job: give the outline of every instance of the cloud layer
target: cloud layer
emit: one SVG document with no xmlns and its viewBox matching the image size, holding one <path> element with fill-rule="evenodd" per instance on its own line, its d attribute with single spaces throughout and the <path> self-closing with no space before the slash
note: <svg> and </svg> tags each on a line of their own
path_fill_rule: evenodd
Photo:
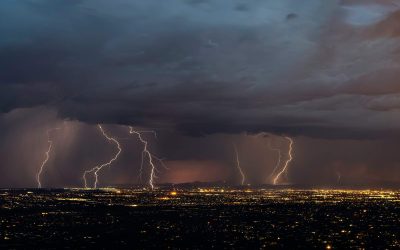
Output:
<svg viewBox="0 0 400 250">
<path fill-rule="evenodd" d="M 177 129 L 183 132 L 197 135 L 220 132 L 257 132 L 262 131 L 319 137 L 361 138 L 398 135 L 400 98 L 398 54 L 400 50 L 398 22 L 400 10 L 395 1 L 327 1 L 309 0 L 301 2 L 293 0 L 210 1 L 206 0 L 142 1 L 93 1 L 89 0 L 63 1 L 6 1 L 1 2 L 0 15 L 0 110 L 7 112 L 16 108 L 43 105 L 54 107 L 62 117 L 93 123 L 102 122 Z"/>
</svg>

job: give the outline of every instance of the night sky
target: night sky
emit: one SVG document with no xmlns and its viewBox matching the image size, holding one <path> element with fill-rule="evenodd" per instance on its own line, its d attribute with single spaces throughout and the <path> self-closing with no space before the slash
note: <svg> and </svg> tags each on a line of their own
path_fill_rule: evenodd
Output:
<svg viewBox="0 0 400 250">
<path fill-rule="evenodd" d="M 163 158 L 168 170 L 160 167 L 155 183 L 205 181 L 240 182 L 233 145 L 237 146 L 241 165 L 250 184 L 271 183 L 270 175 L 278 159 L 278 153 L 269 147 L 281 149 L 282 163 L 289 158 L 287 135 L 294 140 L 293 160 L 279 183 L 318 185 L 381 185 L 400 182 L 400 25 L 400 0 L 303 0 L 170 0 L 166 1 L 152 0 L 1 0 L 0 5 L 0 187 L 33 187 L 37 185 L 35 177 L 48 147 L 46 129 L 59 128 L 50 133 L 53 147 L 42 177 L 43 187 L 82 187 L 82 172 L 106 161 L 115 155 L 116 147 L 102 136 L 95 124 L 103 124 L 105 131 L 119 141 L 123 150 L 118 160 L 101 172 L 100 185 L 146 183 L 150 170 L 145 164 L 142 182 L 138 178 L 143 146 L 135 135 L 130 135 L 128 125 L 140 130 L 155 130 L 159 134 L 143 133 L 154 155 Z"/>
</svg>

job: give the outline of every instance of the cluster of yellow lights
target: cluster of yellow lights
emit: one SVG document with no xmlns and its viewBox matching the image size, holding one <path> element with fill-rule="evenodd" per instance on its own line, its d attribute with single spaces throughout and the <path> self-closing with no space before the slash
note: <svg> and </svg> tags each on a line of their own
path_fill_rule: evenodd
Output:
<svg viewBox="0 0 400 250">
<path fill-rule="evenodd" d="M 229 192 L 234 193 L 232 192 L 236 192 L 239 190 L 232 189 L 224 190 L 226 189 L 216 188 L 209 188 L 207 189 L 203 188 L 199 188 L 198 191 L 200 193 L 222 193 Z M 248 189 L 246 190 L 244 191 L 246 192 L 252 192 L 252 191 Z"/>
<path fill-rule="evenodd" d="M 80 198 L 57 198 L 57 200 L 62 201 L 76 201 L 83 202 L 88 201 L 88 199 Z"/>
</svg>

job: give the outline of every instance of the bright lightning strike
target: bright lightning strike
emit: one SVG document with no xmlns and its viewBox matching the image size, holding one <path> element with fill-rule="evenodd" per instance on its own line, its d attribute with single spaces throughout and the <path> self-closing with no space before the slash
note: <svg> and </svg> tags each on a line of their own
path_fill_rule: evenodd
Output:
<svg viewBox="0 0 400 250">
<path fill-rule="evenodd" d="M 271 140 L 269 140 L 268 145 L 269 148 L 273 151 L 277 152 L 278 156 L 278 159 L 276 164 L 273 170 L 269 176 L 268 179 L 269 181 L 273 175 L 277 170 L 279 167 L 281 163 L 282 153 L 281 155 L 281 150 L 278 148 L 274 148 L 271 144 Z"/>
<path fill-rule="evenodd" d="M 41 175 L 43 171 L 45 166 L 49 159 L 53 144 L 53 142 L 51 139 L 50 133 L 55 130 L 57 130 L 60 128 L 54 128 L 46 131 L 48 144 L 48 148 L 46 152 L 45 153 L 45 158 L 42 163 L 38 172 L 36 176 L 38 187 L 38 188 L 42 188 L 41 177 Z"/>
<path fill-rule="evenodd" d="M 273 181 L 274 186 L 275 185 L 277 184 L 280 177 L 283 173 L 285 173 L 289 165 L 293 158 L 292 154 L 293 148 L 293 143 L 294 143 L 292 139 L 291 138 L 286 136 L 285 139 L 287 139 L 289 142 L 289 149 L 288 153 L 289 157 L 286 161 L 283 168 L 282 169 L 276 176 Z"/>
<path fill-rule="evenodd" d="M 118 151 L 113 158 L 109 161 L 101 165 L 95 167 L 91 169 L 84 172 L 83 176 L 85 187 L 85 188 L 89 188 L 88 187 L 86 176 L 87 174 L 94 173 L 95 178 L 94 187 L 96 189 L 99 182 L 98 179 L 98 174 L 103 168 L 107 166 L 111 166 L 112 163 L 117 160 L 119 156 L 122 151 L 120 144 L 115 138 L 109 136 L 104 130 L 100 124 L 99 123 L 98 127 L 103 135 L 108 141 L 112 142 L 117 146 L 118 150 Z"/>
<path fill-rule="evenodd" d="M 241 185 L 244 185 L 245 183 L 245 176 L 240 165 L 239 153 L 238 152 L 236 144 L 233 144 L 236 157 L 236 162 L 237 168 L 239 172 L 241 175 Z"/>
<path fill-rule="evenodd" d="M 141 178 L 143 169 L 144 162 L 144 158 L 147 157 L 150 168 L 150 174 L 149 178 L 148 183 L 152 190 L 153 190 L 155 186 L 153 181 L 157 178 L 156 173 L 157 172 L 158 172 L 156 165 L 154 162 L 154 159 L 165 168 L 167 169 L 162 160 L 151 153 L 148 148 L 148 141 L 147 141 L 142 137 L 142 133 L 153 133 L 156 138 L 156 133 L 153 131 L 139 131 L 135 130 L 132 126 L 129 126 L 129 133 L 137 135 L 139 139 L 143 145 L 141 164 L 139 177 Z"/>
</svg>

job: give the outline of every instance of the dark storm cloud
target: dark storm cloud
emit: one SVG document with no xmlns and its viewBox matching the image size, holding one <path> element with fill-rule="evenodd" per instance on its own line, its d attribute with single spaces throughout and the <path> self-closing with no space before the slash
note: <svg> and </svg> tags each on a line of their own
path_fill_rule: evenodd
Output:
<svg viewBox="0 0 400 250">
<path fill-rule="evenodd" d="M 0 111 L 7 112 L 16 108 L 43 105 L 54 107 L 62 117 L 93 123 L 135 124 L 149 127 L 172 128 L 195 135 L 214 133 L 258 132 L 263 131 L 318 137 L 349 138 L 377 137 L 399 135 L 397 113 L 399 90 L 397 80 L 400 74 L 398 61 L 400 48 L 398 26 L 399 7 L 396 2 L 382 1 L 355 2 L 351 1 L 288 0 L 214 1 L 199 0 L 149 1 L 106 0 L 59 1 L 2 1 L 0 11 Z"/>
</svg>

